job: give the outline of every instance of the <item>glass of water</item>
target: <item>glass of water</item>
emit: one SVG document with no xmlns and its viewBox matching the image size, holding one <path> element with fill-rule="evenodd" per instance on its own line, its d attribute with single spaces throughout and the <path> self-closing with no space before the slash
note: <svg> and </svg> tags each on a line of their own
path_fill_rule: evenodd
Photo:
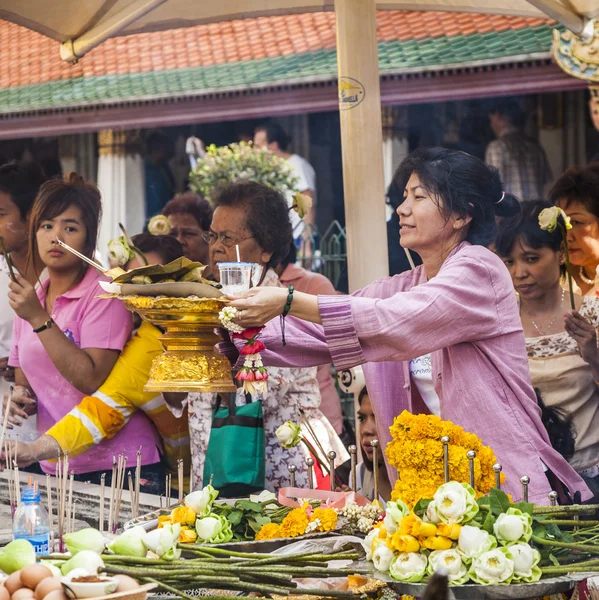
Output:
<svg viewBox="0 0 599 600">
<path fill-rule="evenodd" d="M 220 273 L 220 281 L 222 288 L 222 292 L 227 295 L 237 295 L 246 292 L 254 285 L 256 285 L 256 280 L 255 273 L 259 272 L 261 275 L 262 267 L 253 263 L 241 262 L 227 262 L 225 263 L 219 263 L 218 266 Z"/>
</svg>

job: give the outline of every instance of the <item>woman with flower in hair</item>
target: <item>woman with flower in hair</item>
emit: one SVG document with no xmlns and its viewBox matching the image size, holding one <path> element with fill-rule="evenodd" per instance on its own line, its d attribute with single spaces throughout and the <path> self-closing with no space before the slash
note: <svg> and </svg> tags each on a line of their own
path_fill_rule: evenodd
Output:
<svg viewBox="0 0 599 600">
<path fill-rule="evenodd" d="M 397 210 L 400 220 L 402 246 L 420 254 L 424 264 L 411 271 L 377 281 L 350 296 L 310 296 L 295 292 L 289 307 L 289 289 L 253 289 L 231 303 L 239 312 L 236 322 L 245 328 L 267 324 L 261 338 L 268 349 L 262 353 L 265 365 L 318 365 L 333 361 L 339 370 L 364 364 L 365 378 L 375 413 L 382 448 L 390 439 L 389 427 L 402 411 L 433 413 L 466 429 L 492 448 L 506 475 L 506 489 L 516 500 L 522 497 L 520 476 L 530 476 L 529 496 L 532 502 L 547 505 L 551 484 L 558 487 L 564 501 L 579 491 L 585 500 L 593 495 L 573 468 L 552 447 L 542 423 L 528 368 L 524 336 L 510 276 L 502 261 L 487 248 L 496 235 L 496 217 L 509 217 L 520 211 L 517 199 L 504 192 L 498 172 L 466 153 L 439 148 L 417 150 L 402 162 L 394 177 L 394 184 L 404 192 L 404 200 Z M 391 482 L 398 476 L 386 461 Z M 282 324 L 285 328 L 286 346 L 281 342 Z"/>
<path fill-rule="evenodd" d="M 10 285 L 9 301 L 16 314 L 9 364 L 15 367 L 16 392 L 11 407 L 11 422 L 16 425 L 30 414 L 37 412 L 37 432 L 43 434 L 68 413 L 87 395 L 95 392 L 109 375 L 130 335 L 132 328 L 132 317 L 119 301 L 99 299 L 102 290 L 98 282 L 104 277 L 83 261 L 59 245 L 57 239 L 62 241 L 89 258 L 94 256 L 101 213 L 101 197 L 98 189 L 74 173 L 61 180 L 50 180 L 42 185 L 33 206 L 30 219 L 30 258 L 38 253 L 48 272 L 48 278 L 37 290 L 24 278 L 18 275 Z M 135 463 L 137 450 L 142 446 L 142 465 L 152 465 L 160 461 L 156 431 L 146 416 L 138 412 L 124 429 L 110 440 L 106 439 L 83 455 L 72 458 L 68 463 L 77 476 L 91 481 L 100 472 L 111 470 L 113 456 L 123 453 L 131 464 Z M 55 465 L 43 460 L 40 466 L 45 473 L 54 473 Z M 55 458 L 61 451 L 60 446 L 55 445 Z"/>
<path fill-rule="evenodd" d="M 560 226 L 550 232 L 539 227 L 539 214 L 551 206 L 544 201 L 523 202 L 521 217 L 504 221 L 500 226 L 495 245 L 496 252 L 502 258 L 510 273 L 519 299 L 520 315 L 525 336 L 529 367 L 534 387 L 539 389 L 544 402 L 550 408 L 556 408 L 570 417 L 576 431 L 574 453 L 568 457 L 570 463 L 585 480 L 595 495 L 599 497 L 599 389 L 596 383 L 599 379 L 599 351 L 597 347 L 597 329 L 599 325 L 599 298 L 574 294 L 575 310 L 571 309 L 569 297 L 561 283 L 565 274 L 565 257 Z"/>
</svg>

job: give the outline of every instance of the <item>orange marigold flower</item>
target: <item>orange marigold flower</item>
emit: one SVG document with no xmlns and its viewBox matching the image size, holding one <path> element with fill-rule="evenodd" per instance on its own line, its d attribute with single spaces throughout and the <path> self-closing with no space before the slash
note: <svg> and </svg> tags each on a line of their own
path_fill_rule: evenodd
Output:
<svg viewBox="0 0 599 600">
<path fill-rule="evenodd" d="M 284 537 L 280 531 L 281 527 L 275 523 L 269 523 L 262 526 L 262 527 L 256 536 L 255 540 L 265 540 Z"/>
<path fill-rule="evenodd" d="M 287 515 L 281 524 L 281 537 L 296 537 L 305 533 L 309 523 L 309 519 L 305 509 L 303 507 L 294 509 Z"/>
</svg>

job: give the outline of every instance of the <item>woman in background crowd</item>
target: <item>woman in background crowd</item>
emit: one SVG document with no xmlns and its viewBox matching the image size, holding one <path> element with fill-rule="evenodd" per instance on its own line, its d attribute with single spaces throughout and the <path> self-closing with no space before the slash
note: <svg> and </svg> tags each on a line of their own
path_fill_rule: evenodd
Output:
<svg viewBox="0 0 599 600">
<path fill-rule="evenodd" d="M 186 412 L 177 420 L 168 409 L 161 394 L 144 391 L 153 359 L 164 350 L 159 339 L 163 332 L 144 320 L 127 344 L 106 380 L 94 394 L 84 397 L 81 402 L 33 443 L 27 444 L 19 442 L 17 450 L 18 463 L 21 467 L 56 457 L 60 453 L 68 453 L 71 458 L 84 454 L 103 440 L 112 438 L 123 429 L 138 410 L 144 412 L 154 424 L 162 441 L 164 467 L 173 477 L 173 482 L 177 482 L 177 462 L 181 458 L 188 473 L 191 463 L 187 417 Z M 166 264 L 182 256 L 182 246 L 174 237 L 138 234 L 132 240 L 136 248 L 143 252 L 150 264 Z M 164 478 L 158 464 L 142 468 L 142 491 L 155 494 L 163 493 Z M 128 270 L 142 266 L 137 255 L 124 266 Z M 140 319 L 134 314 L 134 320 Z"/>
<path fill-rule="evenodd" d="M 538 218 L 541 211 L 551 205 L 542 201 L 523 202 L 521 217 L 502 222 L 496 241 L 496 251 L 508 268 L 520 302 L 520 314 L 525 335 L 528 360 L 533 386 L 539 390 L 545 404 L 551 408 L 558 408 L 571 416 L 576 432 L 574 453 L 568 461 L 584 479 L 595 495 L 595 500 L 599 500 L 599 389 L 596 383 L 599 379 L 599 351 L 597 347 L 597 328 L 599 324 L 599 298 L 575 295 L 576 310 L 572 311 L 568 294 L 561 284 L 565 271 L 565 260 L 560 227 L 551 233 L 540 228 Z"/>
<path fill-rule="evenodd" d="M 572 229 L 568 230 L 568 244 L 571 264 L 573 265 L 572 274 L 577 285 L 577 292 L 584 296 L 595 296 L 599 288 L 599 279 L 597 275 L 597 268 L 599 264 L 599 163 L 592 163 L 584 167 L 574 167 L 567 169 L 555 183 L 549 194 L 549 198 L 551 202 L 561 207 L 571 219 Z"/>
<path fill-rule="evenodd" d="M 62 180 L 51 180 L 42 185 L 33 207 L 30 219 L 30 258 L 39 254 L 48 272 L 48 279 L 37 291 L 24 277 L 18 276 L 15 283 L 11 282 L 9 296 L 11 306 L 16 314 L 9 364 L 15 367 L 16 391 L 11 422 L 18 425 L 18 418 L 37 412 L 37 430 L 42 435 L 77 405 L 85 395 L 94 393 L 110 373 L 132 331 L 132 318 L 120 301 L 99 299 L 101 274 L 59 245 L 57 238 L 91 259 L 94 255 L 101 212 L 101 198 L 98 189 L 73 173 Z M 85 479 L 93 481 L 95 472 L 111 470 L 113 456 L 124 453 L 130 464 L 134 464 L 137 451 L 142 446 L 142 465 L 159 463 L 158 435 L 145 414 L 137 413 L 120 433 L 70 461 L 70 466 L 78 476 L 85 474 Z M 53 474 L 55 467 L 45 461 L 40 464 L 44 472 Z"/>
<path fill-rule="evenodd" d="M 14 270 L 22 275 L 32 285 L 37 286 L 40 279 L 45 279 L 44 265 L 36 254 L 28 263 L 29 229 L 29 218 L 36 195 L 46 178 L 38 164 L 25 162 L 13 162 L 0 166 L 0 234 Z M 8 292 L 11 279 L 9 267 L 4 256 L 0 253 L 0 398 L 4 397 L 14 379 L 14 369 L 8 365 L 9 355 L 13 332 L 14 313 L 9 303 Z M 37 435 L 35 416 L 20 429 L 20 438 L 25 441 L 35 439 Z M 6 433 L 10 439 L 15 433 L 10 431 Z"/>
</svg>

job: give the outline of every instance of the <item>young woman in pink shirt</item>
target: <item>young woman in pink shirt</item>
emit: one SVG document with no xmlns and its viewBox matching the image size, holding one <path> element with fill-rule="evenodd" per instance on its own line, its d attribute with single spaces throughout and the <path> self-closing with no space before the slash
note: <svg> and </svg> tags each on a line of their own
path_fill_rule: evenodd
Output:
<svg viewBox="0 0 599 600">
<path fill-rule="evenodd" d="M 30 220 L 30 257 L 39 254 L 48 271 L 48 278 L 37 290 L 23 277 L 16 275 L 16 282 L 10 282 L 9 301 L 16 314 L 9 364 L 15 368 L 16 393 L 11 422 L 17 424 L 29 414 L 37 412 L 37 425 L 40 434 L 46 431 L 79 403 L 84 396 L 91 394 L 102 384 L 112 369 L 132 330 L 132 317 L 119 301 L 97 299 L 102 292 L 99 283 L 103 276 L 57 243 L 57 238 L 90 258 L 94 255 L 101 212 L 101 198 L 96 186 L 84 182 L 77 174 L 70 174 L 63 180 L 50 180 L 42 186 L 34 204 Z M 136 414 L 116 436 L 99 444 L 87 453 L 72 459 L 69 464 L 77 475 L 85 474 L 85 480 L 93 480 L 94 472 L 111 471 L 113 457 L 123 452 L 128 458 L 128 465 L 134 464 L 137 450 L 142 446 L 142 465 L 152 465 L 159 462 L 157 432 L 144 414 Z M 56 465 L 44 461 L 40 464 L 44 472 L 53 473 Z"/>
<path fill-rule="evenodd" d="M 405 409 L 415 413 L 432 412 L 478 435 L 494 451 L 507 476 L 506 489 L 516 501 L 522 497 L 520 479 L 524 474 L 530 477 L 529 498 L 534 503 L 547 504 L 552 484 L 561 492 L 563 501 L 579 492 L 584 501 L 593 495 L 565 459 L 551 447 L 531 382 L 521 321 L 510 275 L 500 259 L 486 248 L 496 235 L 496 216 L 504 217 L 517 213 L 520 206 L 514 197 L 503 192 L 499 172 L 466 153 L 437 148 L 416 151 L 401 164 L 392 183 L 405 197 L 399 208 L 401 245 L 420 254 L 424 264 L 411 271 L 377 281 L 350 296 L 310 296 L 295 291 L 286 323 L 286 346 L 282 346 L 279 315 L 284 312 L 289 290 L 256 288 L 231 304 L 241 311 L 238 323 L 247 327 L 269 323 L 261 338 L 269 349 L 262 354 L 266 365 L 322 365 L 332 360 L 339 370 L 363 364 L 367 387 L 376 415 L 379 438 L 384 446 L 390 440 L 389 425 Z M 391 482 L 398 475 L 387 465 Z"/>
</svg>

